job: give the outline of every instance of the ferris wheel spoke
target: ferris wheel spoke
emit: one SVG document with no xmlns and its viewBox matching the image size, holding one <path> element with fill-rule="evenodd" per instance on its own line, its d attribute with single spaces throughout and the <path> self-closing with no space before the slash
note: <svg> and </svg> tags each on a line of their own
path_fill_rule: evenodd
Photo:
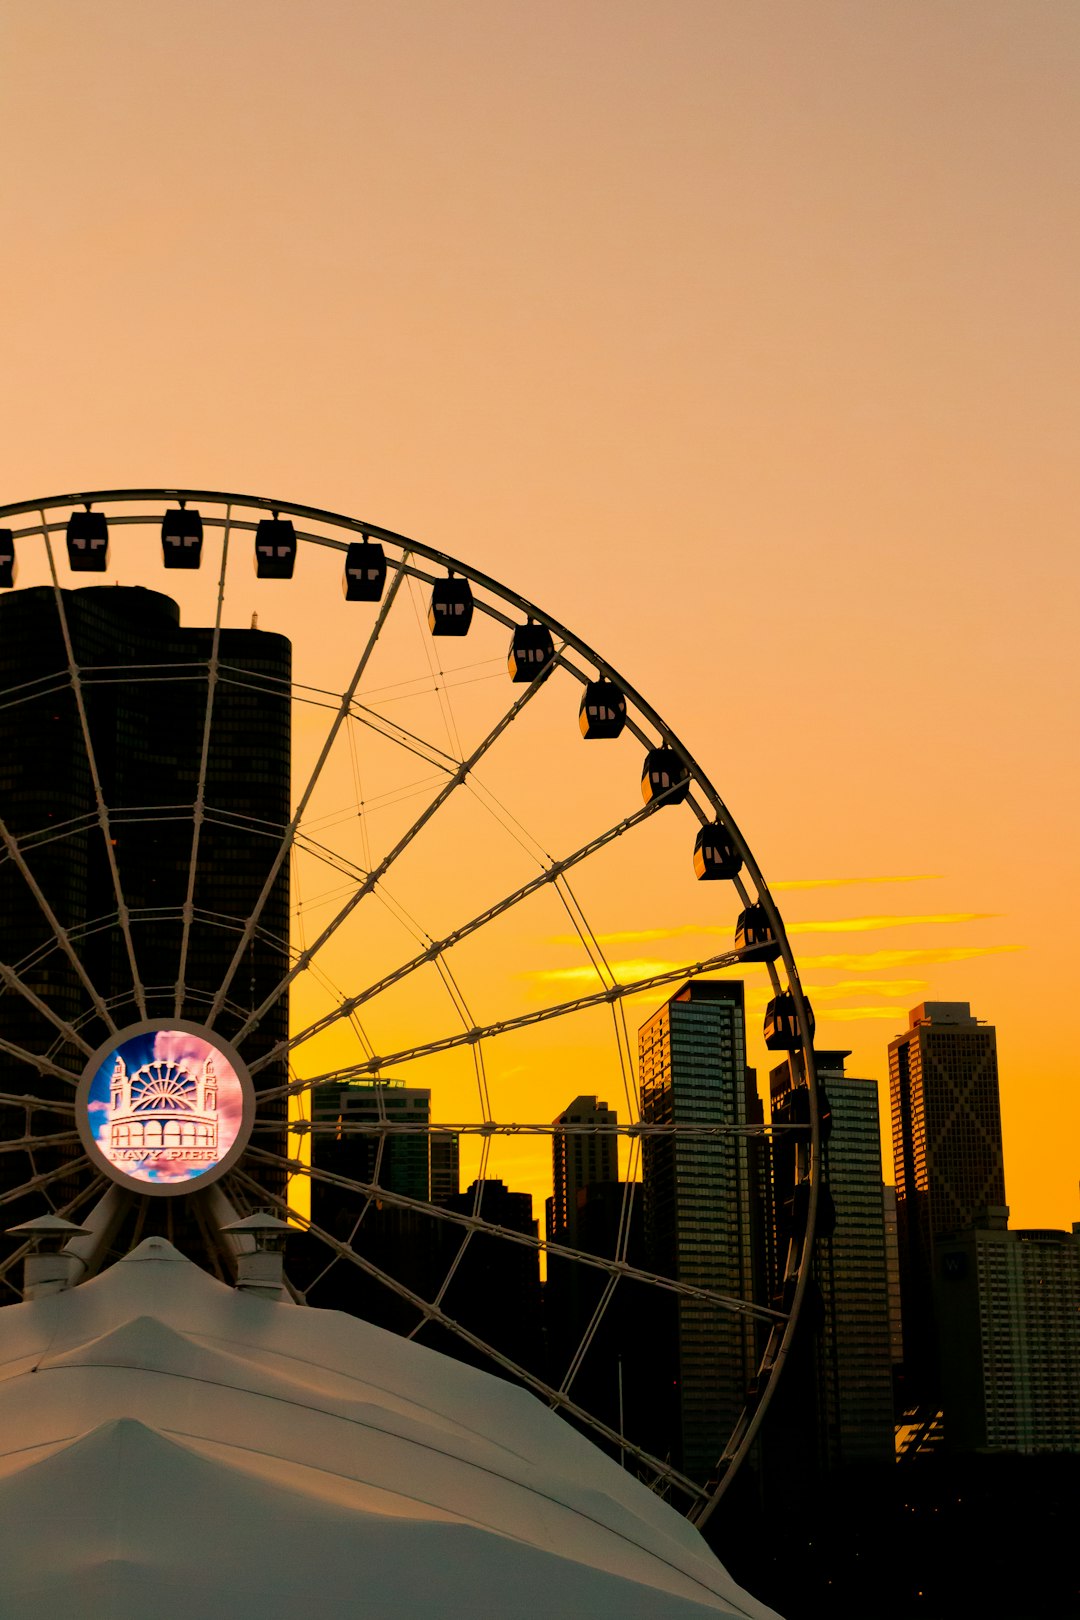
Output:
<svg viewBox="0 0 1080 1620">
<path fill-rule="evenodd" d="M 61 949 L 75 970 L 99 1015 L 112 1033 L 116 1027 L 100 995 L 90 979 L 77 953 L 73 948 L 68 930 L 63 928 L 26 861 L 18 841 L 4 821 L 0 819 L 0 836 L 9 856 L 27 885 Z"/>
<path fill-rule="evenodd" d="M 635 1266 L 624 1259 L 613 1259 L 576 1249 L 492 1223 L 476 1213 L 470 1215 L 387 1189 L 376 1182 L 367 1182 L 322 1170 L 268 1150 L 248 1147 L 249 1157 L 319 1183 L 354 1193 L 363 1198 L 377 1197 L 383 1204 L 431 1216 L 468 1234 L 485 1234 L 502 1239 L 512 1245 L 573 1262 L 617 1280 L 625 1278 L 738 1315 L 769 1323 L 782 1319 L 784 1313 Z"/>
<path fill-rule="evenodd" d="M 646 992 L 663 985 L 742 964 L 751 953 L 733 950 L 674 968 L 628 983 L 617 983 L 604 989 L 549 1006 L 372 1058 L 363 1064 L 353 1065 L 263 1091 L 259 1095 L 266 1100 L 326 1085 L 345 1082 L 378 1073 L 382 1068 L 414 1061 L 481 1040 L 498 1036 Z"/>
<path fill-rule="evenodd" d="M 70 679 L 79 717 L 87 762 L 93 786 L 97 817 L 101 830 L 127 954 L 132 983 L 132 991 L 142 1019 L 147 1017 L 146 997 L 140 976 L 132 937 L 129 910 L 122 888 L 108 809 L 104 796 L 86 709 L 85 696 L 79 666 L 76 660 L 53 551 L 49 528 L 44 512 L 40 512 L 41 529 L 44 539 L 67 660 Z"/>
<path fill-rule="evenodd" d="M 246 924 L 222 983 L 214 997 L 206 1023 L 211 1028 L 221 1011 L 233 979 L 240 966 L 294 839 L 340 730 L 348 714 L 355 694 L 379 639 L 404 577 L 403 557 L 386 591 L 377 616 L 348 688 L 342 697 L 317 760 L 299 800 L 293 816 L 285 829 L 254 908 Z M 260 1009 L 249 1018 L 233 1039 L 236 1044 L 252 1026 L 282 995 L 293 977 L 291 973 Z"/>
<path fill-rule="evenodd" d="M 94 1049 L 70 1022 L 60 1017 L 33 991 L 10 965 L 0 962 L 0 981 L 25 999 L 37 1012 L 69 1041 L 89 1056 Z"/>
<path fill-rule="evenodd" d="M 11 1203 L 28 1194 L 41 1189 L 62 1178 L 78 1172 L 90 1162 L 86 1154 L 82 1154 L 48 1171 L 35 1174 L 18 1186 L 0 1194 L 0 1206 Z"/>
<path fill-rule="evenodd" d="M 550 665 L 537 675 L 468 757 L 464 759 L 449 779 L 393 847 L 358 887 L 309 947 L 302 951 L 290 970 L 232 1038 L 237 1045 L 276 1003 L 298 975 L 302 973 L 365 897 L 373 891 L 380 880 L 456 789 L 466 781 L 470 773 L 516 719 L 538 690 L 550 671 Z"/>
<path fill-rule="evenodd" d="M 193 813 L 192 837 L 185 897 L 183 905 L 181 943 L 174 1003 L 174 1017 L 181 1018 L 184 1004 L 187 965 L 194 908 L 194 894 L 202 830 L 206 806 L 206 789 L 214 702 L 220 670 L 220 644 L 232 511 L 230 503 L 226 508 L 222 542 L 222 553 L 210 656 L 207 674 L 207 692 L 204 716 L 199 767 Z"/>
<path fill-rule="evenodd" d="M 350 1015 L 362 1005 L 398 983 L 463 940 L 497 919 L 557 879 L 563 872 L 588 858 L 653 814 L 653 806 L 645 806 L 611 826 L 566 857 L 552 863 L 540 873 L 437 941 L 431 941 L 424 950 L 354 995 L 348 997 L 329 1013 L 315 1021 L 250 1064 L 251 1074 Z"/>
<path fill-rule="evenodd" d="M 0 1038 L 0 1051 L 45 1075 L 57 1078 L 74 1087 L 77 1083 L 77 1077 L 68 1070 L 57 1064 L 47 1057 L 30 1051 L 4 1038 Z"/>
<path fill-rule="evenodd" d="M 50 1134 L 38 1135 L 34 1134 L 26 1135 L 21 1138 L 11 1138 L 0 1141 L 0 1155 L 21 1151 L 34 1151 L 69 1145 L 79 1142 L 80 1138 L 77 1130 Z"/>
<path fill-rule="evenodd" d="M 465 1327 L 440 1307 L 422 1298 L 419 1294 L 322 1228 L 298 1216 L 283 1197 L 269 1192 L 242 1171 L 233 1174 L 253 1195 L 273 1202 L 282 1214 L 302 1223 L 305 1229 L 348 1263 L 361 1270 L 415 1309 L 427 1320 L 443 1328 L 535 1392 L 566 1416 L 571 1417 L 630 1456 L 695 1502 L 706 1500 L 706 1494 L 696 1483 L 604 1423 L 561 1392 Z"/>
<path fill-rule="evenodd" d="M 0 1106 L 5 1106 L 22 1109 L 29 1113 L 39 1110 L 69 1115 L 74 1114 L 74 1103 L 69 1100 L 40 1098 L 26 1094 L 0 1093 Z M 67 1080 L 73 1080 L 74 1076 L 66 1075 Z"/>
</svg>

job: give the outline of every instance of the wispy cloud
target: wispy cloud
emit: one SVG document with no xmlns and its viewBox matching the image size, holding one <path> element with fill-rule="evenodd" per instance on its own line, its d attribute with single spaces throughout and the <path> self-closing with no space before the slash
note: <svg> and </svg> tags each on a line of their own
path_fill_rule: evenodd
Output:
<svg viewBox="0 0 1080 1620">
<path fill-rule="evenodd" d="M 676 959 L 631 958 L 612 961 L 610 965 L 613 973 L 618 982 L 625 984 L 679 970 L 686 964 Z M 583 964 L 558 968 L 532 970 L 524 976 L 535 982 L 561 984 L 589 988 L 598 988 L 602 981 L 592 965 Z"/>
<path fill-rule="evenodd" d="M 990 919 L 1002 914 L 961 912 L 933 914 L 887 914 L 785 923 L 788 935 L 819 933 L 861 932 L 897 927 L 950 925 Z M 733 928 L 708 925 L 688 924 L 671 927 L 619 931 L 598 934 L 597 938 L 602 945 L 619 945 L 651 943 L 689 937 L 733 939 Z M 549 943 L 563 945 L 579 943 L 576 935 L 565 934 L 552 937 Z"/>
<path fill-rule="evenodd" d="M 983 956 L 1017 952 L 1026 948 L 1018 943 L 986 946 L 934 947 L 823 954 L 799 953 L 798 962 L 803 966 L 811 964 L 816 968 L 859 972 L 921 966 L 944 965 Z"/>
<path fill-rule="evenodd" d="M 903 1012 L 896 1007 L 882 1006 L 868 1006 L 870 1007 L 830 1008 L 828 1012 L 828 1021 L 889 1020 L 895 1022 L 903 1019 Z"/>
<path fill-rule="evenodd" d="M 927 989 L 927 981 L 919 979 L 869 980 L 847 980 L 829 985 L 807 984 L 803 987 L 816 1003 L 836 997 L 847 997 L 853 994 L 875 994 L 900 998 L 909 998 L 920 994 Z M 835 1016 L 831 1008 L 828 1016 Z"/>
<path fill-rule="evenodd" d="M 861 877 L 823 878 L 779 881 L 768 885 L 773 891 L 786 890 L 797 890 L 885 884 L 898 884 L 940 880 L 944 874 L 913 874 Z"/>
</svg>

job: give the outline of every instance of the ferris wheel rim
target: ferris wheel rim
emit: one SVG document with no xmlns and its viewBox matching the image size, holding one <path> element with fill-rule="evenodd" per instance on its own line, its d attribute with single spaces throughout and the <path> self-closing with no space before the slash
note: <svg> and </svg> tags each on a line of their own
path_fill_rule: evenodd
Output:
<svg viewBox="0 0 1080 1620">
<path fill-rule="evenodd" d="M 656 732 L 661 744 L 677 753 L 695 786 L 735 844 L 776 938 L 801 1038 L 802 1073 L 810 1096 L 808 1202 L 802 1252 L 783 1333 L 773 1355 L 760 1358 L 764 1387 L 752 1413 L 745 1411 L 720 1462 L 723 1472 L 717 1489 L 699 1499 L 691 1517 L 702 1524 L 721 1498 L 760 1425 L 791 1342 L 807 1288 L 820 1182 L 820 1124 L 812 1029 L 798 971 L 782 919 L 755 858 L 730 811 L 693 754 L 648 700 L 588 643 L 538 605 L 485 572 L 437 548 L 383 526 L 324 509 L 290 501 L 223 491 L 166 487 L 128 488 L 62 494 L 0 506 L 0 521 L 36 511 L 42 521 L 16 533 L 16 538 L 43 534 L 63 623 L 61 592 L 49 536 L 64 525 L 45 518 L 54 509 L 101 506 L 139 502 L 202 502 L 225 508 L 225 518 L 209 517 L 207 522 L 225 529 L 213 665 L 216 661 L 229 531 L 254 529 L 256 524 L 234 516 L 234 509 L 279 514 L 383 542 L 401 551 L 396 581 L 408 575 L 430 582 L 434 577 L 410 563 L 413 556 L 459 576 L 546 628 L 603 678 L 614 682 L 639 716 Z M 146 1017 L 145 988 L 140 981 L 128 919 L 113 860 L 119 919 L 127 946 L 136 1001 L 141 1014 Z M 300 531 L 296 540 L 345 550 L 349 541 Z M 518 623 L 481 598 L 475 605 L 489 617 L 509 627 Z M 160 519 L 159 513 L 112 518 L 119 524 L 142 524 Z M 560 656 L 558 661 L 583 684 L 591 677 Z M 781 988 L 775 965 L 770 960 L 765 964 L 775 992 Z M 745 904 L 751 903 L 744 882 L 736 877 L 734 886 Z M 692 796 L 691 808 L 703 825 L 709 818 Z M 649 747 L 639 725 L 628 718 L 628 729 Z M 94 777 L 92 746 L 82 714 L 83 731 Z M 99 818 L 108 813 L 96 782 Z M 70 667 L 74 661 L 64 622 Z M 212 1029 L 216 1005 L 206 1027 Z M 684 976 L 696 976 L 693 967 Z"/>
</svg>

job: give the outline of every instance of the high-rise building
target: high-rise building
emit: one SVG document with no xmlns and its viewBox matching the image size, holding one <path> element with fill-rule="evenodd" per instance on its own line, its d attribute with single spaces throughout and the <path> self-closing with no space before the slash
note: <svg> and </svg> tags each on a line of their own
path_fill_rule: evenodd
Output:
<svg viewBox="0 0 1080 1620">
<path fill-rule="evenodd" d="M 801 1379 L 800 1401 L 784 1412 L 786 1429 L 802 1424 L 807 1431 L 801 1455 L 825 1471 L 866 1463 L 893 1460 L 893 1386 L 888 1267 L 882 1185 L 877 1082 L 845 1074 L 846 1051 L 815 1051 L 816 1072 L 830 1109 L 830 1129 L 822 1145 L 822 1184 L 829 1192 L 836 1225 L 819 1233 L 815 1242 L 812 1275 L 817 1287 L 811 1332 L 800 1335 L 799 1353 L 807 1364 Z M 788 1203 L 794 1179 L 794 1137 L 777 1131 L 774 1141 L 778 1251 L 786 1249 Z M 802 1082 L 799 1059 L 776 1066 L 770 1073 L 771 1119 L 775 1127 L 799 1123 L 794 1081 Z"/>
<path fill-rule="evenodd" d="M 573 1247 L 577 1247 L 577 1195 L 582 1188 L 598 1183 L 614 1183 L 618 1177 L 617 1139 L 613 1131 L 559 1131 L 559 1126 L 615 1126 L 617 1114 L 594 1095 L 580 1095 L 552 1122 L 556 1128 L 552 1140 L 553 1164 L 553 1189 L 547 1235 L 550 1240 Z"/>
<path fill-rule="evenodd" d="M 911 1011 L 909 1029 L 889 1044 L 890 1086 L 904 1341 L 905 1404 L 932 1404 L 940 1398 L 940 1365 L 934 1301 L 937 1244 L 943 1238 L 986 1220 L 985 1211 L 1006 1205 L 995 1029 L 973 1018 L 968 1002 L 926 1002 Z"/>
<path fill-rule="evenodd" d="M 643 1141 L 646 1242 L 652 1266 L 659 1272 L 695 1286 L 746 1301 L 764 1302 L 764 1236 L 759 1227 L 760 1141 L 743 1134 L 694 1135 L 692 1127 L 745 1126 L 761 1118 L 753 1071 L 747 1068 L 743 985 L 736 981 L 698 980 L 687 983 L 641 1027 L 639 1034 L 641 1109 L 644 1122 L 690 1128 L 670 1135 L 646 1136 Z M 672 1313 L 673 1374 L 678 1395 L 677 1459 L 687 1474 L 707 1479 L 734 1427 L 756 1368 L 758 1345 L 753 1322 L 744 1314 L 680 1295 Z"/>
<path fill-rule="evenodd" d="M 883 1182 L 882 1191 L 885 1229 L 887 1272 L 888 1277 L 891 1354 L 894 1372 L 894 1386 L 902 1368 L 903 1358 L 903 1338 L 899 1256 L 897 1230 L 897 1204 L 895 1187 Z"/>
<path fill-rule="evenodd" d="M 431 1203 L 445 1205 L 460 1192 L 460 1139 L 457 1132 L 441 1130 L 429 1132 L 429 1178 Z"/>
<path fill-rule="evenodd" d="M 62 928 L 66 929 L 90 980 L 120 1026 L 141 1019 L 109 859 L 111 850 L 130 921 L 131 947 L 150 1018 L 174 1017 L 214 632 L 182 625 L 175 601 L 143 588 L 99 586 L 61 592 L 102 797 L 111 816 L 107 847 L 54 591 L 40 586 L 0 597 L 0 782 L 3 816 Z M 234 957 L 244 924 L 254 910 L 290 814 L 290 644 L 284 637 L 255 630 L 222 629 L 206 762 L 205 817 L 201 825 L 180 1016 L 197 1024 L 205 1018 Z M 62 1018 L 75 1022 L 92 1048 L 108 1033 L 26 881 L 12 860 L 0 863 L 0 959 L 17 967 L 25 984 Z M 282 864 L 214 1027 L 227 1039 L 281 982 L 289 966 L 289 866 Z M 0 1040 L 34 1054 L 56 1051 L 57 1030 L 25 998 L 10 991 L 0 995 Z M 288 1036 L 288 997 L 282 994 L 243 1043 L 248 1061 L 263 1055 Z M 10 1152 L 0 1162 L 0 1190 L 9 1191 L 63 1160 L 64 1148 L 26 1156 Z M 35 1075 L 9 1054 L 0 1060 L 3 1090 L 52 1097 L 65 1083 L 47 1074 Z M 288 1080 L 283 1058 L 260 1070 L 255 1089 L 276 1088 Z M 37 1212 L 40 1198 L 6 1206 L 6 1226 Z M 77 1075 L 86 1055 L 61 1043 L 59 1061 Z M 163 1201 L 150 1200 L 141 1217 L 152 1231 Z M 252 1172 L 283 1191 L 284 1175 L 261 1167 Z M 33 1122 L 39 1132 L 55 1131 L 55 1120 L 42 1112 Z M 51 1183 L 57 1204 L 64 1203 L 66 1182 Z M 284 1101 L 279 1149 L 285 1152 Z"/>
<path fill-rule="evenodd" d="M 1069 1232 L 1049 1230 L 1006 1230 L 1006 1210 L 1000 1210 L 991 1224 L 969 1230 L 939 1243 L 938 1316 L 941 1332 L 945 1431 L 949 1449 L 957 1451 L 1080 1451 L 1080 1226 Z"/>
<path fill-rule="evenodd" d="M 427 1126 L 430 1122 L 430 1089 L 409 1087 L 403 1082 L 384 1078 L 353 1081 L 344 1086 L 315 1088 L 312 1093 L 313 1167 L 363 1183 L 375 1183 L 391 1192 L 423 1202 L 429 1200 L 430 1182 Z M 315 1179 L 312 1188 L 312 1214 L 317 1223 L 326 1226 L 328 1211 L 342 1202 L 339 1188 Z M 382 1126 L 404 1128 L 384 1130 Z M 354 1196 L 345 1202 L 356 1204 Z"/>
<path fill-rule="evenodd" d="M 445 1222 L 436 1222 L 441 1247 L 440 1272 L 444 1278 L 453 1264 L 454 1268 L 443 1297 L 443 1306 L 452 1319 L 522 1367 L 537 1372 L 544 1370 L 545 1360 L 541 1316 L 539 1249 L 535 1244 L 520 1244 L 494 1233 L 475 1230 L 471 1233 Z M 538 1240 L 531 1194 L 512 1190 L 497 1178 L 475 1181 L 445 1205 L 449 1212 L 478 1217 L 492 1226 Z M 461 1338 L 433 1323 L 420 1334 L 423 1342 L 495 1372 L 500 1369 L 480 1352 L 473 1352 Z"/>
</svg>

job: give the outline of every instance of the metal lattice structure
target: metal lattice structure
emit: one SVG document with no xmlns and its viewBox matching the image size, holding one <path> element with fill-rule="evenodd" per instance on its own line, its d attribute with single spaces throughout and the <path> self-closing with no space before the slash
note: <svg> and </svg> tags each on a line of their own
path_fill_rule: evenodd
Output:
<svg viewBox="0 0 1080 1620">
<path fill-rule="evenodd" d="M 288 1216 L 333 1269 L 351 1268 L 413 1313 L 412 1333 L 434 1328 L 526 1386 L 612 1449 L 702 1524 L 753 1442 L 789 1348 L 807 1283 L 818 1187 L 819 1125 L 810 1015 L 780 916 L 752 854 L 721 797 L 668 723 L 586 642 L 519 593 L 442 551 L 379 526 L 299 504 L 215 491 L 135 489 L 71 494 L 0 507 L 0 584 L 30 584 L 35 611 L 51 612 L 57 656 L 26 680 L 8 664 L 0 715 L 26 756 L 11 779 L 0 773 L 0 876 L 31 917 L 20 952 L 0 964 L 0 1101 L 7 1124 L 0 1154 L 27 1171 L 4 1181 L 0 1203 L 80 1218 L 109 1190 L 72 1127 L 78 1074 L 95 1050 L 133 1019 L 186 1019 L 224 1034 L 245 1060 L 257 1095 L 251 1140 L 217 1188 L 191 1197 L 190 1226 L 227 1276 L 226 1217 L 265 1207 Z M 642 1145 L 681 1136 L 769 1140 L 768 1124 L 665 1125 L 640 1119 L 628 1005 L 645 1012 L 688 979 L 736 971 L 759 982 L 780 1048 L 798 1065 L 809 1103 L 795 1134 L 797 1232 L 776 1267 L 783 1291 L 774 1300 L 724 1294 L 655 1272 L 627 1257 Z M 614 1300 L 628 1285 L 739 1317 L 754 1325 L 758 1372 L 709 1482 L 693 1479 L 575 1399 L 575 1380 Z M 617 1139 L 624 1201 L 614 1254 L 573 1251 L 486 1217 L 479 1192 L 470 1210 L 396 1190 L 379 1171 L 392 1145 L 439 1133 L 456 1137 L 481 1190 L 497 1161 L 557 1135 Z M 453 1278 L 478 1238 L 575 1264 L 598 1283 L 595 1308 L 562 1376 L 540 1376 L 453 1316 Z M 618 966 L 589 920 L 588 889 L 626 894 L 684 881 L 694 835 L 721 848 L 724 882 L 686 889 L 751 921 L 734 944 L 693 960 Z M 141 588 L 187 584 L 183 608 L 208 623 L 195 657 L 117 658 L 97 649 L 72 585 L 99 582 L 128 587 L 114 599 L 128 610 L 133 575 Z M 608 1024 L 608 1078 L 622 1090 L 626 1122 L 551 1124 L 517 1119 L 507 1048 L 554 1114 L 575 1082 L 549 1075 L 574 1049 L 575 1029 Z M 254 725 L 270 709 L 293 734 L 293 779 L 286 813 L 257 815 L 230 799 L 218 726 L 250 710 Z M 365 1246 L 364 1219 L 385 1208 L 452 1233 L 446 1276 L 427 1294 L 379 1265 Z M 171 798 L 166 769 L 148 798 L 124 774 L 125 702 L 161 719 L 162 748 L 182 763 Z M 428 1074 L 433 1100 L 449 1099 L 448 1116 L 410 1121 L 385 1111 L 383 1086 L 403 1072 Z M 271 635 L 290 634 L 313 668 L 268 675 L 240 637 L 249 612 Z M 364 1179 L 319 1167 L 320 1132 L 347 1144 L 350 1132 L 378 1142 L 373 1173 Z M 367 1080 L 379 1114 L 374 1123 L 325 1122 L 310 1101 Z M 581 962 L 566 971 L 531 966 L 565 945 L 535 933 L 540 904 L 562 917 Z M 143 1234 L 145 1214 L 127 1193 L 88 1267 Z M 54 771 L 67 810 L 33 823 L 33 772 Z M 555 694 L 581 694 L 588 766 L 562 763 L 574 716 Z M 96 902 L 75 914 L 55 873 L 86 869 Z M 312 1212 L 324 1196 L 357 1211 L 349 1232 L 331 1231 Z M 40 729 L 51 710 L 70 731 L 66 767 Z M 448 668 L 438 650 L 466 642 L 501 650 Z M 641 803 L 625 760 L 629 743 L 645 752 Z M 0 1277 L 15 1297 L 23 1244 L 0 1263 Z M 502 849 L 535 869 L 500 884 Z M 530 812 L 550 811 L 555 837 L 529 833 Z M 232 759 L 235 779 L 258 776 L 258 753 Z M 462 830 L 465 806 L 490 830 L 490 843 Z M 508 804 L 496 761 L 505 754 L 505 780 L 517 789 L 522 818 Z M 421 674 L 388 682 L 412 647 Z M 685 845 L 683 870 L 663 870 L 675 841 Z M 413 945 L 387 956 L 390 925 Z M 570 838 L 571 811 L 597 821 Z M 389 786 L 373 793 L 370 776 L 383 761 Z M 438 914 L 431 922 L 417 916 L 416 895 Z M 466 1067 L 475 1102 L 463 1105 Z M 105 759 L 102 737 L 121 739 Z M 153 889 L 168 868 L 169 894 Z"/>
</svg>

